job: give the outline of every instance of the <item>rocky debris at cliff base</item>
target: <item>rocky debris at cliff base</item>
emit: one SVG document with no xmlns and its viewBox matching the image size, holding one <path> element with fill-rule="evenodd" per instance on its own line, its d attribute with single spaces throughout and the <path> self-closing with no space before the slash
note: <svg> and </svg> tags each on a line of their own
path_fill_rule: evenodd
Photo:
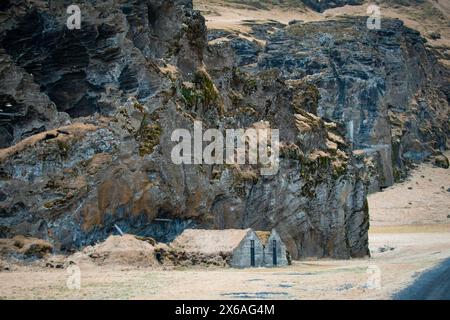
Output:
<svg viewBox="0 0 450 320">
<path fill-rule="evenodd" d="M 395 248 L 385 244 L 384 246 L 378 248 L 378 252 L 381 253 L 392 251 L 396 250 L 395 249 Z"/>
<path fill-rule="evenodd" d="M 8 260 L 26 260 L 30 261 L 43 258 L 49 255 L 53 250 L 53 246 L 48 242 L 44 240 L 22 236 L 18 235 L 10 239 L 0 239 L 0 258 Z"/>
<path fill-rule="evenodd" d="M 225 268 L 229 267 L 230 254 L 224 253 L 210 254 L 206 254 L 198 252 L 187 252 L 182 250 L 178 250 L 173 248 L 169 248 L 169 250 L 161 249 L 157 250 L 157 258 L 164 266 L 183 267 L 218 267 Z"/>
</svg>

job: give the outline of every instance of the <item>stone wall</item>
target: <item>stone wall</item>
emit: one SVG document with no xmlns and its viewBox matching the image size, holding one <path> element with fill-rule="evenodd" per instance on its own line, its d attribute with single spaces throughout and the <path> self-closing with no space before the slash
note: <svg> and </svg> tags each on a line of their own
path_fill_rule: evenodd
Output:
<svg viewBox="0 0 450 320">
<path fill-rule="evenodd" d="M 254 241 L 255 245 L 255 266 L 258 267 L 263 265 L 263 247 L 259 239 L 253 231 L 250 231 L 247 236 L 243 239 L 238 248 L 234 249 L 230 263 L 231 266 L 237 268 L 247 268 L 251 267 L 251 241 Z"/>
<path fill-rule="evenodd" d="M 282 240 L 274 228 L 272 231 L 267 243 L 264 249 L 265 253 L 264 254 L 264 261 L 263 265 L 267 267 L 274 267 L 273 260 L 273 252 L 274 240 L 276 243 L 276 250 L 277 266 L 284 266 L 288 265 L 288 262 L 286 254 L 287 250 Z"/>
</svg>

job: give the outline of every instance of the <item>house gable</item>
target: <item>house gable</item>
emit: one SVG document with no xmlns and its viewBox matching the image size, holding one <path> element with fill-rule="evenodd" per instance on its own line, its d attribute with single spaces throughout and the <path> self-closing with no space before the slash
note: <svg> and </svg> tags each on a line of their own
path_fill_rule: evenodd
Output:
<svg viewBox="0 0 450 320">
<path fill-rule="evenodd" d="M 239 268 L 252 267 L 252 252 L 254 255 L 254 266 L 257 267 L 262 266 L 263 262 L 263 257 L 264 251 L 263 247 L 259 238 L 254 231 L 250 230 L 244 239 L 240 243 L 238 247 L 233 251 L 232 258 L 230 264 L 233 267 Z M 253 245 L 253 251 L 252 248 L 252 243 Z"/>
<path fill-rule="evenodd" d="M 257 235 L 261 242 L 264 247 L 266 246 L 271 235 L 271 232 L 269 231 L 255 231 L 256 236 Z"/>
<path fill-rule="evenodd" d="M 203 230 L 201 229 L 187 229 L 170 244 L 174 249 L 193 255 L 201 254 L 205 256 L 226 256 L 228 265 L 236 268 L 261 267 L 283 266 L 288 264 L 286 256 L 286 248 L 277 232 L 273 229 L 271 232 L 263 231 L 254 231 L 250 229 Z"/>
<path fill-rule="evenodd" d="M 286 255 L 286 247 L 281 238 L 275 229 L 273 229 L 268 240 L 266 245 L 264 249 L 264 262 L 265 266 L 269 267 L 278 266 L 284 266 L 288 265 L 288 261 Z"/>
</svg>

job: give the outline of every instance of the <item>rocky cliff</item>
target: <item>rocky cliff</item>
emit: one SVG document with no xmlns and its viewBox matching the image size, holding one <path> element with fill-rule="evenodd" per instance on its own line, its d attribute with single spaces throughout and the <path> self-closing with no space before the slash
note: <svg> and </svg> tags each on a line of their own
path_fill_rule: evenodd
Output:
<svg viewBox="0 0 450 320">
<path fill-rule="evenodd" d="M 280 70 L 283 80 L 301 79 L 317 89 L 317 114 L 322 118 L 339 123 L 346 128 L 346 137 L 355 153 L 362 155 L 372 164 L 374 169 L 370 185 L 371 191 L 376 191 L 406 177 L 409 167 L 431 157 L 442 158 L 442 151 L 448 149 L 449 125 L 449 70 L 438 63 L 435 52 L 425 46 L 425 41 L 418 32 L 405 27 L 401 21 L 384 19 L 381 30 L 371 30 L 366 27 L 367 17 L 345 17 L 337 20 L 303 23 L 294 21 L 288 26 L 277 24 L 254 24 L 252 33 L 254 37 L 266 42 L 264 46 L 235 35 L 229 34 L 234 52 L 240 57 L 240 66 L 250 72 L 259 72 L 263 70 Z M 213 31 L 210 36 L 211 40 L 223 38 L 221 31 Z"/>
<path fill-rule="evenodd" d="M 116 223 L 126 232 L 153 237 L 160 241 L 170 241 L 186 227 L 277 229 L 294 257 L 360 257 L 368 254 L 368 211 L 366 197 L 369 181 L 381 171 L 365 155 L 351 149 L 369 148 L 382 143 L 394 146 L 388 130 L 399 133 L 398 149 L 403 160 L 408 139 L 420 134 L 412 119 L 429 119 L 430 129 L 416 145 L 430 147 L 433 151 L 446 145 L 440 141 L 448 134 L 435 115 L 441 105 L 429 104 L 427 97 L 445 98 L 429 79 L 432 62 L 431 54 L 424 49 L 419 36 L 395 23 L 388 29 L 372 35 L 355 20 L 353 28 L 348 21 L 330 22 L 324 25 L 258 26 L 254 30 L 264 41 L 244 41 L 217 31 L 208 36 L 203 17 L 193 9 L 190 0 L 81 1 L 82 24 L 80 30 L 68 30 L 66 26 L 66 7 L 59 2 L 15 0 L 6 2 L 0 6 L 1 79 L 0 83 L 2 146 L 0 150 L 0 237 L 27 235 L 49 240 L 60 250 L 70 250 L 107 238 Z M 271 176 L 261 176 L 257 165 L 175 165 L 171 159 L 171 133 L 178 128 L 192 129 L 195 120 L 202 121 L 204 127 L 221 129 L 269 127 L 280 130 L 281 155 L 279 172 Z M 383 60 L 382 53 L 400 59 L 399 53 L 408 53 L 403 66 Z M 428 93 L 417 98 L 417 109 L 405 102 L 420 89 Z M 372 37 L 386 49 L 370 51 Z M 420 77 L 401 78 L 421 67 Z M 338 37 L 338 27 L 353 29 Z M 347 124 L 354 119 L 354 133 L 350 135 Z M 398 123 L 398 130 L 387 125 L 383 121 Z M 303 34 L 302 28 L 310 28 L 311 32 Z M 380 159 L 381 167 L 390 161 Z M 420 160 L 427 154 L 418 152 Z M 382 78 L 389 73 L 389 82 Z M 266 31 L 276 27 L 276 33 Z"/>
</svg>

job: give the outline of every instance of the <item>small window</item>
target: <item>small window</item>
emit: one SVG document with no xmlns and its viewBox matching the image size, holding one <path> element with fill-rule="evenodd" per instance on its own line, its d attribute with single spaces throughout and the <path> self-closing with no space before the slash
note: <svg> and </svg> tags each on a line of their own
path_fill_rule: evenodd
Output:
<svg viewBox="0 0 450 320">
<path fill-rule="evenodd" d="M 251 247 L 251 248 L 255 248 L 255 241 L 253 240 L 250 241 Z"/>
</svg>

